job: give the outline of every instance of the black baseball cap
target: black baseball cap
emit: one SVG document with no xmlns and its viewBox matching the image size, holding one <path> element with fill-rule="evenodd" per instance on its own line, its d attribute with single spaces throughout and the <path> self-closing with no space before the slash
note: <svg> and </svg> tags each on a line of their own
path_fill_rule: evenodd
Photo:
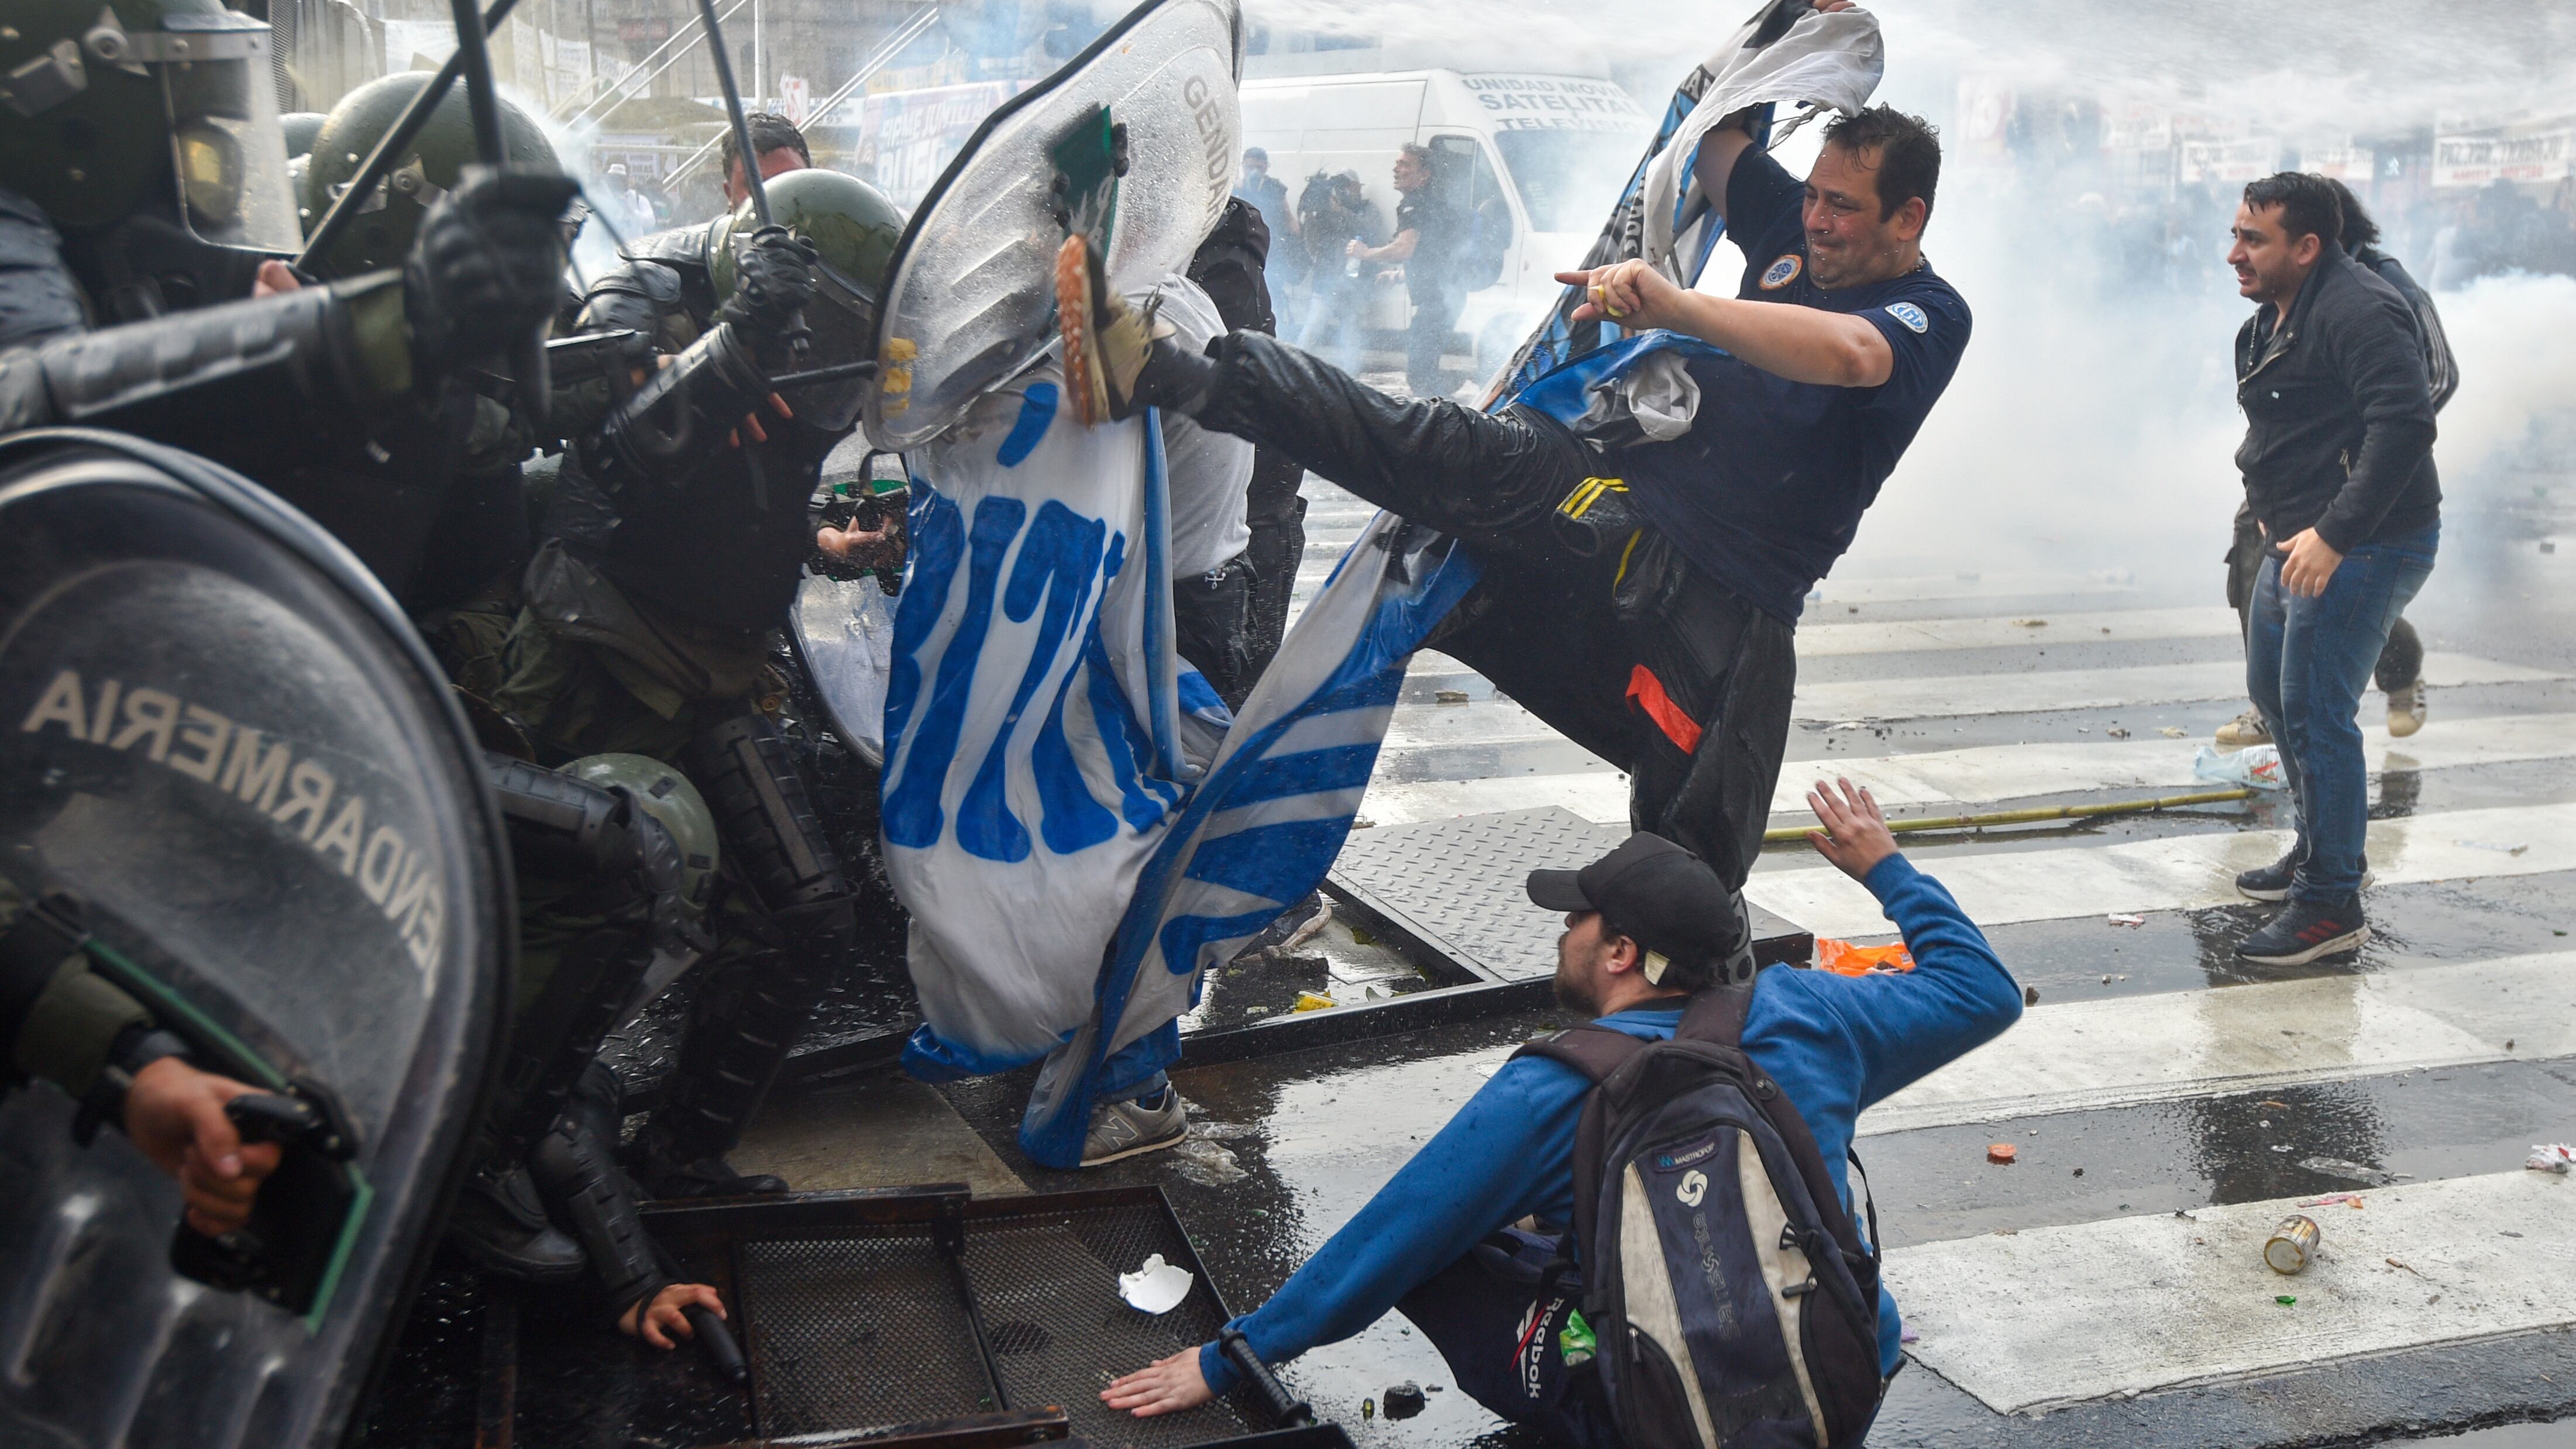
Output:
<svg viewBox="0 0 2576 1449">
<path fill-rule="evenodd" d="M 1528 897 L 1538 906 L 1558 912 L 1599 912 L 1611 928 L 1636 940 L 1646 951 L 1660 954 L 1690 979 L 1705 982 L 1738 946 L 1738 920 L 1731 894 L 1704 862 L 1681 846 L 1650 832 L 1638 832 L 1600 859 L 1578 870 L 1549 869 L 1530 872 L 1527 882 Z M 1647 980 L 1664 985 L 1665 970 L 1650 969 Z"/>
</svg>

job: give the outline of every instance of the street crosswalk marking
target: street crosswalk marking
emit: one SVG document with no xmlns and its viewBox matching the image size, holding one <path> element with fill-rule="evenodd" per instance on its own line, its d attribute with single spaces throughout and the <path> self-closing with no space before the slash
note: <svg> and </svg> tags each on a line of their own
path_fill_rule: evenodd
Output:
<svg viewBox="0 0 2576 1449">
<path fill-rule="evenodd" d="M 1805 814 L 1804 793 L 1812 779 L 1840 775 L 1869 786 L 1883 807 L 1957 805 L 2094 790 L 2225 788 L 2202 780 L 2193 771 L 2193 757 L 2203 741 L 2154 738 L 2115 741 L 2096 736 L 2100 743 L 2031 743 L 1873 757 L 1796 761 L 1785 767 L 1772 803 L 1773 812 Z M 2366 764 L 2370 771 L 2441 768 L 2576 756 L 2576 714 L 2555 713 L 2440 720 L 2440 726 L 2400 742 L 2380 724 L 2364 728 Z"/>
<path fill-rule="evenodd" d="M 1885 720 L 2147 706 L 2240 698 L 2245 694 L 2245 669 L 2240 659 L 2195 663 L 2068 669 L 2033 669 L 2028 672 L 1854 680 L 1800 685 L 1793 716 L 1802 721 Z M 2423 678 L 2436 689 L 2481 684 L 2545 681 L 2565 677 L 2551 671 L 2433 650 L 2424 657 Z"/>
<path fill-rule="evenodd" d="M 2403 966 L 2367 976 L 2333 976 L 2034 1007 L 2008 1033 L 1872 1107 L 1859 1122 L 1864 1135 L 2111 1107 L 2221 1092 L 2238 1092 L 2429 1067 L 2576 1054 L 2576 953 L 2544 953 L 2477 962 Z"/>
<path fill-rule="evenodd" d="M 2291 845 L 2290 831 L 2277 830 L 2195 834 L 2126 841 L 2113 845 L 1943 855 L 1937 875 L 1972 919 L 1987 927 L 2014 922 L 2208 907 L 2240 901 L 2232 882 L 2238 873 L 2276 861 Z M 2444 812 L 2376 821 L 2369 824 L 2366 851 L 2381 886 L 2470 877 L 2510 876 L 2576 869 L 2576 802 Z M 1836 938 L 1885 934 L 1892 929 L 1870 893 L 1828 865 L 1758 872 L 1744 889 L 1749 899 L 1811 931 Z"/>
<path fill-rule="evenodd" d="M 2045 616 L 1989 616 L 1891 621 L 1800 622 L 1796 632 L 1796 649 L 1801 660 L 1880 653 L 2097 643 L 2220 638 L 2235 639 L 2241 630 L 2234 610 L 2221 606 L 2067 613 Z"/>
<path fill-rule="evenodd" d="M 1885 1276 L 1917 1341 L 1909 1351 L 1922 1363 L 2000 1412 L 2022 1412 L 2417 1347 L 2576 1323 L 2576 1178 L 2518 1171 L 2380 1188 L 2360 1193 L 2367 1207 L 2299 1207 L 2295 1199 L 2202 1208 L 2190 1214 L 2118 1218 L 1891 1249 Z M 2296 1277 L 2266 1268 L 2260 1249 L 2274 1226 L 2295 1211 L 2320 1222 L 2323 1254 Z"/>
<path fill-rule="evenodd" d="M 1917 811 L 1966 807 L 2004 800 L 2092 791 L 2187 791 L 2224 788 L 2196 777 L 2192 763 L 2201 740 L 2108 739 L 2095 735 L 2093 743 L 2027 743 L 1878 756 L 1832 757 L 1790 762 L 1784 767 L 1770 807 L 1775 814 L 1806 819 L 1805 792 L 1817 778 L 1845 777 L 1869 787 L 1884 807 Z M 1361 814 L 1382 825 L 1556 805 L 1600 823 L 1624 821 L 1629 811 L 1627 778 L 1603 762 L 1591 770 L 1462 780 L 1405 780 L 1384 769 L 1370 788 Z M 2373 772 L 2434 769 L 2576 757 L 2576 714 L 2549 713 L 2444 719 L 2412 739 L 2394 740 L 2380 724 L 2364 729 L 2367 767 Z M 1498 707 L 1482 702 L 1468 706 L 1408 705 L 1399 707 L 1393 737 L 1407 742 L 1386 758 L 1396 763 L 1433 746 L 1431 728 L 1413 721 L 1497 713 Z M 1532 739 L 1554 739 L 1542 726 L 1532 732 L 1518 719 L 1509 726 Z M 1453 749 L 1470 742 L 1458 737 L 1436 746 Z"/>
</svg>

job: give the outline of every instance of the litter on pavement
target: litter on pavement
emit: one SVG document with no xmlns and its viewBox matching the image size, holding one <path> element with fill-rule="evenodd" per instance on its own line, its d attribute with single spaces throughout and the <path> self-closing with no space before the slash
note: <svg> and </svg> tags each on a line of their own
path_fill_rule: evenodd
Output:
<svg viewBox="0 0 2576 1449">
<path fill-rule="evenodd" d="M 1176 1307 L 1187 1297 L 1195 1277 L 1189 1271 L 1167 1263 L 1159 1253 L 1148 1256 L 1136 1272 L 1118 1275 L 1120 1296 L 1133 1307 L 1150 1314 L 1162 1314 Z"/>
<path fill-rule="evenodd" d="M 2268 790 L 2279 790 L 2287 787 L 2277 745 L 2264 744 L 2223 755 L 2206 744 L 2195 749 L 2193 772 L 2196 779 L 2239 785 Z"/>
<path fill-rule="evenodd" d="M 2525 1164 L 2526 1169 L 2562 1174 L 2570 1173 L 2571 1165 L 2576 1165 L 2576 1149 L 2566 1144 L 2536 1145 Z"/>
<path fill-rule="evenodd" d="M 1847 976 L 1859 976 L 1878 973 L 1902 973 L 1914 971 L 1916 963 L 1902 943 L 1872 947 L 1861 947 L 1840 939 L 1820 937 L 1816 941 L 1816 965 L 1820 969 Z"/>
</svg>

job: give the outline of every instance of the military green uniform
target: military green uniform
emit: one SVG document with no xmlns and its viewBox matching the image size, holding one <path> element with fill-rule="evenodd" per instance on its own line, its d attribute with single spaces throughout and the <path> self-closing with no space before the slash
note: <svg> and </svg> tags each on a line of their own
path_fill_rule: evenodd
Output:
<svg viewBox="0 0 2576 1449">
<path fill-rule="evenodd" d="M 754 232 L 749 207 L 710 226 L 662 233 L 630 246 L 628 263 L 594 282 L 581 317 L 585 330 L 640 332 L 674 356 L 567 453 L 539 547 L 523 579 L 523 605 L 493 660 L 494 700 L 550 757 L 627 751 L 679 764 L 708 799 L 726 846 L 729 893 L 720 956 L 701 986 L 669 1101 L 639 1136 L 632 1162 L 648 1188 L 663 1194 L 744 1190 L 723 1162 L 845 958 L 855 929 L 854 892 L 814 813 L 806 784 L 772 715 L 783 690 L 768 658 L 811 550 L 815 524 L 808 507 L 824 457 L 854 428 L 864 386 L 850 381 L 787 388 L 790 419 L 766 406 L 774 374 L 863 357 L 902 217 L 871 186 L 835 172 L 797 171 L 771 181 L 768 194 L 779 231 Z M 783 344 L 790 319 L 802 319 L 813 342 L 801 358 Z M 769 436 L 726 442 L 755 409 Z"/>
<path fill-rule="evenodd" d="M 128 994 L 91 971 L 87 955 L 77 949 L 63 950 L 51 932 L 32 931 L 23 939 L 17 932 L 30 903 L 12 883 L 0 878 L 0 1039 L 10 1042 L 10 1068 L 16 1076 L 49 1081 L 77 1099 L 87 1098 L 97 1086 L 119 1037 L 131 1028 L 151 1025 L 151 1015 Z"/>
</svg>

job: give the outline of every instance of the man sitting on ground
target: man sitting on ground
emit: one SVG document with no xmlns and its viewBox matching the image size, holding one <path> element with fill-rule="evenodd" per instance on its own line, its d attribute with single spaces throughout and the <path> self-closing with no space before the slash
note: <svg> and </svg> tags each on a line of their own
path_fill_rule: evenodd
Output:
<svg viewBox="0 0 2576 1449">
<path fill-rule="evenodd" d="M 1574 1212 L 1573 1145 L 1591 1083 L 1568 1065 L 1524 1054 L 1509 1063 L 1257 1312 L 1234 1321 L 1257 1356 L 1272 1364 L 1360 1332 L 1391 1308 L 1403 1312 L 1444 1355 L 1461 1389 L 1498 1414 L 1589 1449 L 1619 1445 L 1593 1363 L 1566 1364 L 1559 1336 L 1580 1294 L 1570 1290 L 1538 1304 L 1528 1280 L 1492 1271 L 1479 1247 L 1492 1237 L 1506 1258 L 1526 1258 L 1533 1242 L 1562 1235 Z M 1809 1130 L 1849 1214 L 1852 1200 L 1844 1162 L 1861 1111 L 2001 1033 L 2020 1016 L 2021 989 L 1945 889 L 1904 861 L 1871 795 L 1842 781 L 1838 792 L 1820 782 L 1807 798 L 1828 833 L 1809 835 L 1816 850 L 1878 897 L 1918 963 L 1911 972 L 1854 977 L 1774 966 L 1756 976 L 1741 1041 L 1752 1063 L 1779 1083 Z M 1569 911 L 1554 985 L 1560 1003 L 1602 1025 L 1647 1041 L 1672 1037 L 1690 993 L 1709 986 L 1726 953 L 1723 890 L 1706 866 L 1671 843 L 1642 832 L 1584 871 L 1540 871 L 1529 877 L 1534 902 Z M 1174 1355 L 1111 1383 L 1102 1399 L 1144 1417 L 1191 1408 L 1236 1385 L 1237 1371 L 1213 1343 Z M 1882 1286 L 1877 1321 L 1880 1372 L 1897 1370 L 1901 1327 L 1894 1303 Z M 1535 1217 L 1540 1239 L 1506 1228 Z"/>
</svg>

